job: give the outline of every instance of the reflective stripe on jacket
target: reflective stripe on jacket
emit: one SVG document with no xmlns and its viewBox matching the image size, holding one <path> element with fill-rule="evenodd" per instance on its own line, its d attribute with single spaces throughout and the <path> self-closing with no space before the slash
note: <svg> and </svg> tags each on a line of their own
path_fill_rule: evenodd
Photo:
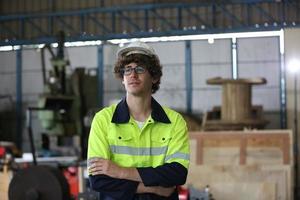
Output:
<svg viewBox="0 0 300 200">
<path fill-rule="evenodd" d="M 117 105 L 113 105 L 98 112 L 95 116 L 93 120 L 90 132 L 88 144 L 88 159 L 95 157 L 99 157 L 111 160 L 121 166 L 126 167 L 156 167 L 168 163 L 176 162 L 188 169 L 189 161 L 189 144 L 186 123 L 180 114 L 166 107 L 161 107 L 152 97 L 152 104 L 151 102 L 152 112 L 150 117 L 146 120 L 142 129 L 140 129 L 134 119 L 130 116 L 127 104 L 125 98 Z"/>
</svg>

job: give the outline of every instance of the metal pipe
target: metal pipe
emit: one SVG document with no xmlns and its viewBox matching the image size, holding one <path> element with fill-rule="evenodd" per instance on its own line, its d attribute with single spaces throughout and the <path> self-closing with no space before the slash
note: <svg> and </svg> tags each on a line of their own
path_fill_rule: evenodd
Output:
<svg viewBox="0 0 300 200">
<path fill-rule="evenodd" d="M 32 122 L 31 117 L 32 119 L 31 114 L 31 110 L 29 107 L 26 112 L 27 126 L 28 133 L 30 145 L 33 161 L 33 164 L 36 165 L 37 165 L 36 157 L 36 153 L 34 143 L 32 129 L 31 120 Z"/>
<path fill-rule="evenodd" d="M 32 111 L 49 110 L 49 109 L 37 107 L 28 107 L 26 111 L 26 125 L 28 132 L 29 139 L 31 151 L 33 159 L 33 164 L 36 165 L 37 165 L 36 152 L 34 142 L 34 138 L 32 128 Z"/>
<path fill-rule="evenodd" d="M 294 144 L 295 142 L 294 146 L 295 150 L 294 148 L 295 165 L 294 163 L 295 171 L 295 193 L 296 199 L 299 195 L 299 189 L 298 191 L 299 185 L 299 180 L 298 161 L 299 163 L 298 154 L 299 154 L 298 151 L 299 147 L 298 146 L 298 126 L 297 105 L 298 99 L 297 94 L 298 96 L 297 87 L 297 73 L 295 73 L 294 76 L 295 76 L 294 79 Z"/>
<path fill-rule="evenodd" d="M 104 95 L 103 86 L 104 82 L 103 79 L 104 75 L 104 71 L 103 50 L 103 45 L 99 45 L 97 49 L 97 53 L 98 57 L 97 65 L 98 85 L 98 103 L 99 107 L 102 107 L 103 105 L 103 93 Z"/>
<path fill-rule="evenodd" d="M 22 47 L 16 51 L 16 139 L 15 137 L 17 147 L 20 149 L 21 149 L 22 141 L 22 129 L 23 131 L 22 124 Z"/>
<path fill-rule="evenodd" d="M 192 59 L 191 41 L 187 40 L 185 43 L 185 68 L 186 90 L 186 101 L 187 113 L 192 113 Z"/>
</svg>

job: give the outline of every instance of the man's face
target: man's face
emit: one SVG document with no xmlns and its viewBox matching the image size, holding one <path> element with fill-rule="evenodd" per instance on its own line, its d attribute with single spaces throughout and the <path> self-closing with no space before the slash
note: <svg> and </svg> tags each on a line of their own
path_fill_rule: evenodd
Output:
<svg viewBox="0 0 300 200">
<path fill-rule="evenodd" d="M 136 96 L 141 96 L 147 94 L 151 94 L 152 84 L 155 83 L 153 79 L 148 71 L 144 66 L 138 65 L 135 63 L 130 63 L 126 65 L 125 64 L 124 71 L 123 79 L 122 83 L 123 83 L 128 94 L 130 94 Z"/>
</svg>

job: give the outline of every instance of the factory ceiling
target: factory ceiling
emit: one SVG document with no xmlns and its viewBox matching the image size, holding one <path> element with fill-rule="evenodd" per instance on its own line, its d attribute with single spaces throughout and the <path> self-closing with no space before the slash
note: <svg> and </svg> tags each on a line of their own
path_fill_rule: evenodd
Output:
<svg viewBox="0 0 300 200">
<path fill-rule="evenodd" d="M 269 2 L 223 3 L 186 3 L 138 4 L 123 6 L 102 7 L 79 9 L 63 11 L 50 11 L 3 15 L 0 16 L 0 46 L 34 44 L 38 44 L 55 42 L 55 35 L 62 30 L 66 33 L 66 41 L 85 41 L 100 40 L 104 41 L 112 39 L 125 38 L 133 38 L 182 35 L 221 33 L 252 31 L 278 30 L 283 28 L 292 27 L 298 27 L 300 23 L 300 3 L 297 1 L 287 1 Z"/>
</svg>

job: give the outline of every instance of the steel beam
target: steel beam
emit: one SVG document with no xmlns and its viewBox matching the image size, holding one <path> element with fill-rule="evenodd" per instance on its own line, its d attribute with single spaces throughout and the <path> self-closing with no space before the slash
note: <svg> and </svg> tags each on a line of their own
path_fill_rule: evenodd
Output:
<svg viewBox="0 0 300 200">
<path fill-rule="evenodd" d="M 61 12 L 54 9 L 53 5 L 53 1 L 49 0 L 49 7 L 48 12 L 17 15 L 4 15 L 0 16 L 0 46 L 12 45 L 35 44 L 44 43 L 46 38 L 48 43 L 53 40 L 54 31 L 64 29 L 68 36 L 65 41 L 92 40 L 106 40 L 118 38 L 148 37 L 182 35 L 220 33 L 250 31 L 256 31 L 277 30 L 288 27 L 299 27 L 300 23 L 300 2 L 296 1 L 264 2 L 232 3 L 190 3 L 147 4 L 113 7 L 101 7 Z M 125 22 L 132 29 L 127 30 L 121 25 Z M 33 27 L 37 33 L 33 38 L 30 31 Z M 102 22 L 96 17 L 103 16 Z M 93 26 L 96 25 L 97 29 Z"/>
</svg>

